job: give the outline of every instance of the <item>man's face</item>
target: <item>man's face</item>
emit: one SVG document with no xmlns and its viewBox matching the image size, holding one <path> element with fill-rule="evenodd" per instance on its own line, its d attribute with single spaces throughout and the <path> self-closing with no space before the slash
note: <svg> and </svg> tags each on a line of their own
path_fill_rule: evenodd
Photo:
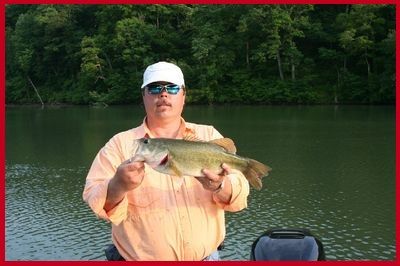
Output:
<svg viewBox="0 0 400 266">
<path fill-rule="evenodd" d="M 149 86 L 163 85 L 174 85 L 167 82 L 154 82 L 149 85 L 144 89 L 143 96 L 143 100 L 146 111 L 148 117 L 154 119 L 161 119 L 180 118 L 182 113 L 185 100 L 185 93 L 183 89 L 179 89 L 178 93 L 174 94 L 168 93 L 166 88 L 163 87 L 160 93 L 153 94 L 149 93 Z M 153 92 L 157 92 L 156 88 Z"/>
</svg>

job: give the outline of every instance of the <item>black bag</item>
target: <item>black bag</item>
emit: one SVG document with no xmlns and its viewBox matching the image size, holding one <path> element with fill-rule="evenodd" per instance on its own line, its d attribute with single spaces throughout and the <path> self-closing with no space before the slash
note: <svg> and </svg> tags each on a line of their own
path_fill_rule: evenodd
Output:
<svg viewBox="0 0 400 266">
<path fill-rule="evenodd" d="M 256 239 L 252 245 L 250 259 L 257 261 L 317 261 L 325 260 L 325 255 L 323 247 L 323 244 L 306 229 L 271 229 L 266 232 Z"/>
<path fill-rule="evenodd" d="M 109 244 L 105 249 L 105 254 L 108 261 L 125 261 L 125 260 L 120 254 L 114 244 Z"/>
</svg>

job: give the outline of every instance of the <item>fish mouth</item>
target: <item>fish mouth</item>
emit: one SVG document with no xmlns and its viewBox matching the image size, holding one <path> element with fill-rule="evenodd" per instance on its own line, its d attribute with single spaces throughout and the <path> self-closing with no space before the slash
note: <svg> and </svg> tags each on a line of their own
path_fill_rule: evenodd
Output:
<svg viewBox="0 0 400 266">
<path fill-rule="evenodd" d="M 159 164 L 159 166 L 163 166 L 167 164 L 168 160 L 168 153 L 161 161 Z"/>
</svg>

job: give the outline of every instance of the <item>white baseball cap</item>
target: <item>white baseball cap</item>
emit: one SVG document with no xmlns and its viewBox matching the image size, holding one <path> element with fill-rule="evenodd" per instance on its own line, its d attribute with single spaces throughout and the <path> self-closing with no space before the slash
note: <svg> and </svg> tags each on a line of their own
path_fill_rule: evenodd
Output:
<svg viewBox="0 0 400 266">
<path fill-rule="evenodd" d="M 142 88 L 151 83 L 159 81 L 169 82 L 177 85 L 181 86 L 185 85 L 184 81 L 184 77 L 182 72 L 180 68 L 174 64 L 166 62 L 158 62 L 147 67 L 143 75 L 143 83 L 141 87 Z"/>
</svg>

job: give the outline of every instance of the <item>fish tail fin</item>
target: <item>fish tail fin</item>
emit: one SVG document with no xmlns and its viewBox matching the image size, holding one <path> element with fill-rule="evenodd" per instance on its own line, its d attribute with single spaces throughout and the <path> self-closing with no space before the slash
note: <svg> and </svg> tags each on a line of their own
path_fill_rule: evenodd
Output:
<svg viewBox="0 0 400 266">
<path fill-rule="evenodd" d="M 255 160 L 251 159 L 249 159 L 248 165 L 247 169 L 243 172 L 244 176 L 246 177 L 250 184 L 252 186 L 259 191 L 262 187 L 262 183 L 261 178 L 265 176 L 267 176 L 269 171 L 272 170 L 269 166 L 263 164 Z"/>
</svg>

